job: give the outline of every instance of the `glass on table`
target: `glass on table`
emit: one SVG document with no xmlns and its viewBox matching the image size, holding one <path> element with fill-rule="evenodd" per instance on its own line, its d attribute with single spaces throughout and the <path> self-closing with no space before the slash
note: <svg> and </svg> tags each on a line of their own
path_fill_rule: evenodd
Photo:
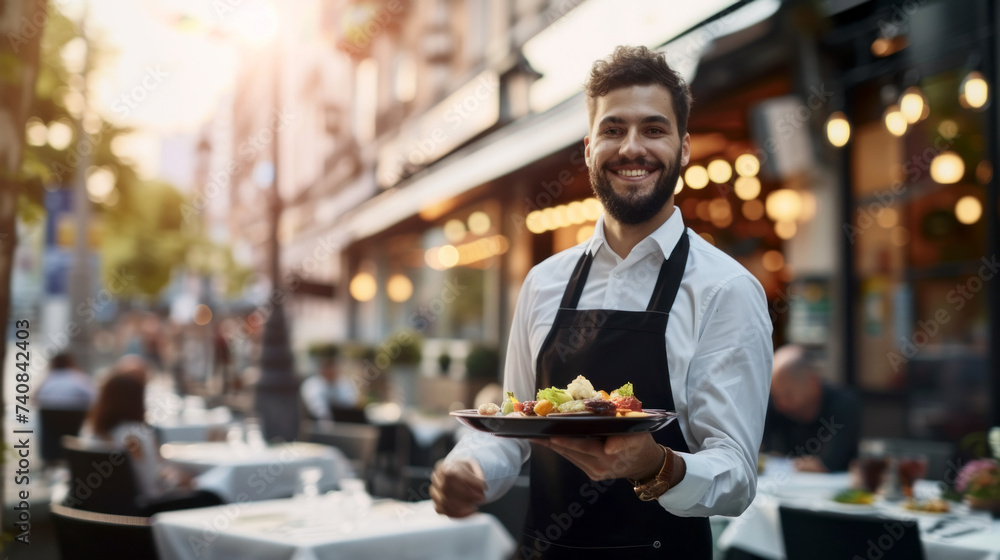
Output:
<svg viewBox="0 0 1000 560">
<path fill-rule="evenodd" d="M 345 498 L 347 510 L 352 512 L 355 517 L 363 517 L 369 513 L 372 505 L 372 498 L 367 492 L 365 480 L 357 478 L 344 478 L 339 481 L 339 486 Z"/>
<path fill-rule="evenodd" d="M 267 447 L 267 445 L 259 422 L 254 418 L 247 418 L 245 421 L 246 442 L 249 447 L 254 450 L 261 450 Z"/>
<path fill-rule="evenodd" d="M 299 492 L 296 494 L 306 499 L 312 499 L 320 495 L 319 486 L 319 482 L 322 477 L 322 468 L 317 466 L 302 467 L 298 472 L 299 486 Z"/>
<path fill-rule="evenodd" d="M 859 479 L 863 489 L 869 492 L 874 493 L 878 492 L 883 483 L 885 475 L 889 465 L 888 459 L 884 457 L 870 457 L 862 456 L 856 460 Z"/>
<path fill-rule="evenodd" d="M 927 457 L 924 455 L 903 455 L 897 458 L 899 481 L 902 493 L 907 498 L 913 498 L 913 488 L 916 481 L 925 477 L 927 470 Z"/>
<path fill-rule="evenodd" d="M 244 437 L 244 430 L 242 425 L 238 424 L 233 424 L 228 427 L 226 434 L 226 441 L 230 447 L 241 447 L 245 446 Z"/>
</svg>

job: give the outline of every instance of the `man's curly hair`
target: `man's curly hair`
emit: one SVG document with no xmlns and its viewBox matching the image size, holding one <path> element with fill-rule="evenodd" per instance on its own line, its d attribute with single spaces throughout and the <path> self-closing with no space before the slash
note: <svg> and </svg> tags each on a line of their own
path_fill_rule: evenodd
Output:
<svg viewBox="0 0 1000 560">
<path fill-rule="evenodd" d="M 643 45 L 638 47 L 619 45 L 610 56 L 593 64 L 590 76 L 584 87 L 589 118 L 593 121 L 595 111 L 596 99 L 603 96 L 616 89 L 633 86 L 660 85 L 670 92 L 676 117 L 679 136 L 683 137 L 686 132 L 692 97 L 688 85 L 680 75 L 669 67 L 663 53 L 652 51 Z"/>
</svg>

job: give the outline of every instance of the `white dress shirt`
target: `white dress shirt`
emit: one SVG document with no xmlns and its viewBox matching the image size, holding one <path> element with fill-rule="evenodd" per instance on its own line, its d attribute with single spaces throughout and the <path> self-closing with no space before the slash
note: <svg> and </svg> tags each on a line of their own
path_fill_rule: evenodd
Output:
<svg viewBox="0 0 1000 560">
<path fill-rule="evenodd" d="M 736 261 L 694 233 L 686 230 L 679 210 L 675 209 L 670 218 L 622 259 L 608 245 L 604 236 L 604 216 L 599 219 L 590 240 L 552 256 L 534 267 L 525 278 L 515 310 L 506 358 L 504 388 L 522 400 L 535 400 L 535 361 L 551 328 L 571 273 L 584 250 L 595 256 L 577 309 L 646 310 L 661 266 L 683 233 L 690 237 L 690 250 L 682 282 L 670 312 L 665 339 L 671 387 L 681 429 L 691 453 L 681 453 L 686 464 L 685 479 L 660 497 L 658 502 L 670 513 L 680 516 L 740 515 L 755 497 L 758 450 L 761 442 L 772 367 L 773 351 L 770 322 L 764 291 L 758 281 Z M 498 438 L 478 431 L 464 437 L 449 455 L 449 460 L 470 456 L 477 461 L 487 482 L 487 500 L 494 500 L 508 490 L 530 454 L 530 446 L 525 440 Z M 635 387 L 636 396 L 642 400 L 642 387 Z"/>
</svg>

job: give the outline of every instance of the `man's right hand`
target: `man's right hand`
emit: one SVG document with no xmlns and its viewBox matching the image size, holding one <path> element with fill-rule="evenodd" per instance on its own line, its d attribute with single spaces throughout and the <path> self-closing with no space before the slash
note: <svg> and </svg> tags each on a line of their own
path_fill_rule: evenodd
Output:
<svg viewBox="0 0 1000 560">
<path fill-rule="evenodd" d="M 452 517 L 467 517 L 477 511 L 477 506 L 485 501 L 486 484 L 478 465 L 473 463 L 474 459 L 460 459 L 445 463 L 443 460 L 438 462 L 431 477 L 430 497 L 434 502 L 436 512 Z"/>
</svg>

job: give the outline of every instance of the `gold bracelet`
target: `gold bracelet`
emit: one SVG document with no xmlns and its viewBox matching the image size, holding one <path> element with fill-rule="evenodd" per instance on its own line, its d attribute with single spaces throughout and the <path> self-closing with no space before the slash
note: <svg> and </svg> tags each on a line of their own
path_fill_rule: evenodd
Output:
<svg viewBox="0 0 1000 560">
<path fill-rule="evenodd" d="M 650 479 L 642 482 L 632 479 L 628 479 L 633 486 L 634 491 L 639 499 L 645 501 L 651 501 L 656 499 L 668 491 L 671 487 L 671 481 L 673 476 L 674 462 L 673 452 L 665 446 L 660 445 L 664 452 L 664 459 L 663 464 L 657 474 Z"/>
</svg>

